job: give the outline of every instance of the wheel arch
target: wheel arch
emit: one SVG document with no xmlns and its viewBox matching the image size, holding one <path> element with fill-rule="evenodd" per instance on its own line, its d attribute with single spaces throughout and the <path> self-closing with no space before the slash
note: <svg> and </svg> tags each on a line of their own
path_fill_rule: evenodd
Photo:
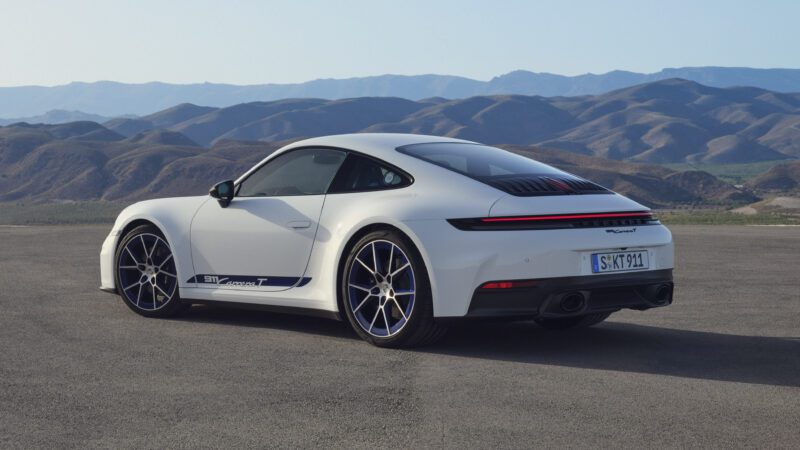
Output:
<svg viewBox="0 0 800 450">
<path fill-rule="evenodd" d="M 432 276 L 431 265 L 426 253 L 418 238 L 407 228 L 400 224 L 393 224 L 386 221 L 377 221 L 362 226 L 350 235 L 340 249 L 336 263 L 335 296 L 339 318 L 345 322 L 347 319 L 344 314 L 344 300 L 342 297 L 341 288 L 347 256 L 349 252 L 359 239 L 372 232 L 382 230 L 389 230 L 397 233 L 402 237 L 406 239 L 408 244 L 418 253 L 425 265 L 425 270 L 429 280 L 433 295 L 436 292 L 435 281 Z M 434 313 L 435 311 L 435 300 L 434 303 Z"/>
<path fill-rule="evenodd" d="M 164 239 L 174 254 L 175 250 L 173 241 L 166 227 L 157 220 L 151 217 L 139 217 L 131 217 L 121 228 L 114 245 L 114 257 L 112 269 L 116 274 L 117 268 L 117 258 L 116 254 L 121 242 L 128 233 L 139 226 L 148 225 L 152 226 L 159 230 Z M 175 263 L 176 265 L 176 270 L 180 271 L 181 260 L 176 257 Z M 179 285 L 181 284 L 179 279 Z"/>
</svg>

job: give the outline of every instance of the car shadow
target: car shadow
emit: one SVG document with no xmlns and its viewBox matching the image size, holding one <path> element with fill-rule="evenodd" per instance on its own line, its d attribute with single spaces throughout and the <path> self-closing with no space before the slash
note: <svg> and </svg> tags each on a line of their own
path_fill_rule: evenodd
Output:
<svg viewBox="0 0 800 450">
<path fill-rule="evenodd" d="M 422 351 L 466 357 L 603 370 L 644 373 L 690 378 L 780 386 L 800 387 L 800 338 L 762 337 L 676 329 L 617 322 L 606 322 L 591 328 L 558 332 L 541 329 L 532 322 L 516 322 L 503 324 L 459 324 L 451 330 L 446 340 L 431 348 Z"/>
<path fill-rule="evenodd" d="M 465 322 L 455 324 L 443 341 L 435 345 L 412 350 L 420 353 L 546 365 L 664 375 L 678 377 L 780 386 L 800 387 L 800 338 L 748 336 L 657 327 L 610 321 L 587 329 L 556 332 L 545 330 L 530 322 L 493 323 Z M 352 340 L 354 344 L 362 344 L 346 323 L 325 319 L 212 306 L 195 306 L 178 320 L 223 324 L 232 326 L 270 328 Z"/>
</svg>

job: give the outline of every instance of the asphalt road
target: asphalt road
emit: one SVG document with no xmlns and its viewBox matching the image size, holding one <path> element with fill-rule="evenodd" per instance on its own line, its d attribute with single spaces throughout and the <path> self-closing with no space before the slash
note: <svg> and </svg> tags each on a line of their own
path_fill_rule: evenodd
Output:
<svg viewBox="0 0 800 450">
<path fill-rule="evenodd" d="M 530 323 L 461 326 L 438 346 L 416 351 L 380 350 L 362 342 L 342 323 L 310 318 L 196 306 L 186 317 L 174 320 L 145 319 L 129 311 L 118 298 L 98 291 L 98 251 L 107 227 L 0 227 L 0 447 L 342 447 L 405 446 L 486 448 L 503 447 L 796 447 L 800 441 L 800 228 L 752 227 L 672 227 L 677 240 L 676 303 L 670 307 L 646 312 L 621 312 L 596 328 L 574 332 L 547 332 Z"/>
</svg>

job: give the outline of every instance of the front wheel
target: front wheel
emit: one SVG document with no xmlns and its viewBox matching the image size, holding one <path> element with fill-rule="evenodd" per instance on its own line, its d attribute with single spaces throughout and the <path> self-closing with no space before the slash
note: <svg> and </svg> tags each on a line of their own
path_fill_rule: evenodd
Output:
<svg viewBox="0 0 800 450">
<path fill-rule="evenodd" d="M 342 278 L 341 294 L 347 318 L 354 329 L 364 340 L 381 347 L 409 347 L 429 344 L 439 339 L 444 334 L 445 328 L 434 321 L 431 288 L 425 266 L 418 252 L 405 237 L 394 231 L 385 230 L 368 233 L 353 246 L 347 257 Z"/>
<path fill-rule="evenodd" d="M 143 225 L 133 229 L 122 238 L 116 252 L 115 267 L 116 284 L 118 292 L 127 306 L 138 314 L 149 317 L 169 317 L 179 312 L 183 306 L 180 299 L 175 261 L 170 247 L 160 230 L 153 225 Z"/>
</svg>

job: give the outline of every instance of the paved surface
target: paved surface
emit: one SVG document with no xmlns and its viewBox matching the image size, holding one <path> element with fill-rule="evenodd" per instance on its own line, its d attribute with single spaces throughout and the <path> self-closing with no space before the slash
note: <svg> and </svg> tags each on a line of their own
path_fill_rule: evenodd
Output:
<svg viewBox="0 0 800 450">
<path fill-rule="evenodd" d="M 0 447 L 104 447 L 375 446 L 478 447 L 796 447 L 800 441 L 800 228 L 744 227 L 673 227 L 678 247 L 677 300 L 672 307 L 646 312 L 622 312 L 595 328 L 577 332 L 545 332 L 526 322 L 512 325 L 474 325 L 454 330 L 443 344 L 420 351 L 379 350 L 360 341 L 341 323 L 318 319 L 197 307 L 181 320 L 147 320 L 129 311 L 118 298 L 98 291 L 97 255 L 106 227 L 0 228 Z"/>
</svg>

